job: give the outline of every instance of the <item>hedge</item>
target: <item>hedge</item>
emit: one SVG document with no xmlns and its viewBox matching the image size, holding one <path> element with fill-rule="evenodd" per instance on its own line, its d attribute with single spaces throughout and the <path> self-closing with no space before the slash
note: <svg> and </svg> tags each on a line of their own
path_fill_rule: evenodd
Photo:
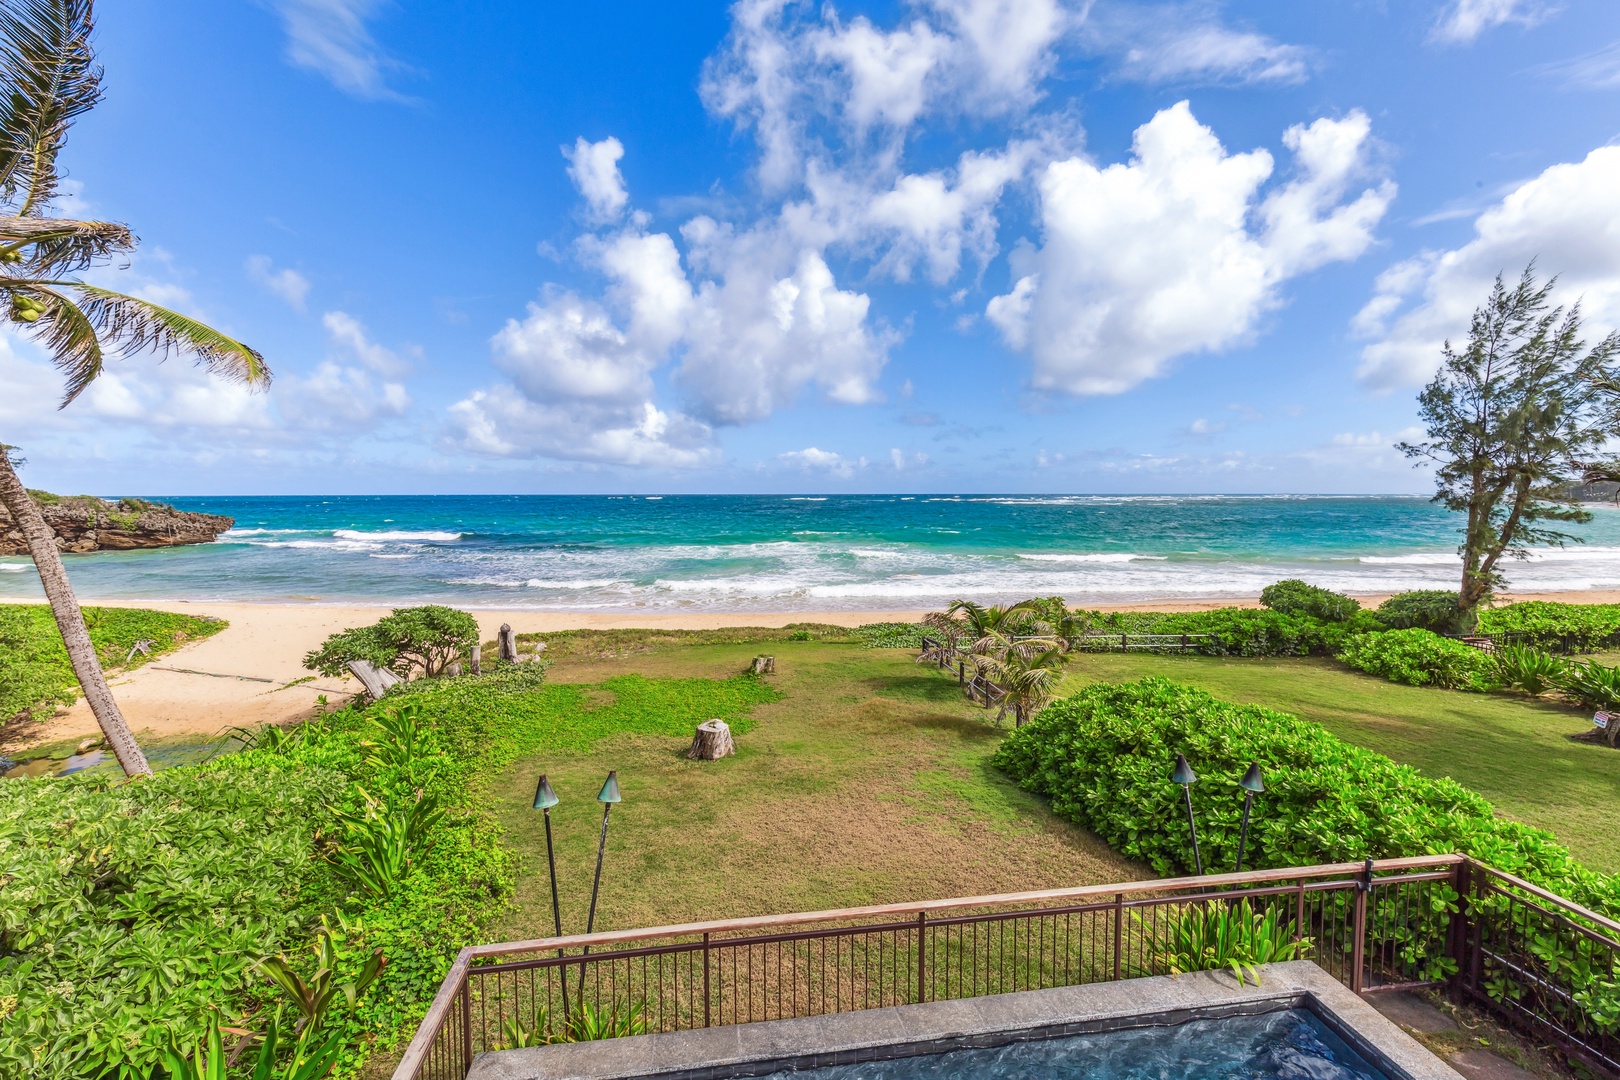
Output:
<svg viewBox="0 0 1620 1080">
<path fill-rule="evenodd" d="M 1243 801 L 1237 782 L 1251 761 L 1262 765 L 1267 790 L 1256 799 L 1245 865 L 1253 869 L 1461 852 L 1616 918 L 1620 916 L 1620 889 L 1612 877 L 1589 870 L 1544 830 L 1496 817 L 1490 802 L 1449 778 L 1435 778 L 1338 739 L 1318 725 L 1263 707 L 1226 703 L 1203 691 L 1155 677 L 1129 684 L 1098 684 L 1051 705 L 1005 739 L 993 762 L 1023 787 L 1050 798 L 1053 812 L 1096 833 L 1122 854 L 1146 861 L 1160 875 L 1192 872 L 1181 790 L 1169 780 L 1176 753 L 1184 753 L 1201 778 L 1192 792 L 1205 865 L 1210 872 L 1232 869 Z"/>
<path fill-rule="evenodd" d="M 1484 692 L 1496 688 L 1495 666 L 1487 654 L 1460 641 L 1438 635 L 1428 630 L 1415 628 L 1357 635 L 1346 641 L 1337 655 L 1347 666 L 1402 684 Z"/>
<path fill-rule="evenodd" d="M 1358 633 L 1381 631 L 1386 628 L 1368 613 L 1357 611 L 1342 621 L 1329 621 L 1301 614 L 1262 609 L 1225 608 L 1198 612 L 1086 612 L 1092 632 L 1146 634 L 1213 634 L 1213 642 L 1203 651 L 1220 655 L 1247 656 L 1322 656 L 1335 654 L 1347 639 Z"/>
<path fill-rule="evenodd" d="M 1511 633 L 1527 635 L 1528 643 L 1544 649 L 1560 647 L 1567 635 L 1576 651 L 1592 651 L 1620 643 L 1620 604 L 1573 604 L 1542 601 L 1523 601 L 1506 606 L 1481 611 L 1478 627 L 1480 631 L 1490 633 Z"/>
</svg>

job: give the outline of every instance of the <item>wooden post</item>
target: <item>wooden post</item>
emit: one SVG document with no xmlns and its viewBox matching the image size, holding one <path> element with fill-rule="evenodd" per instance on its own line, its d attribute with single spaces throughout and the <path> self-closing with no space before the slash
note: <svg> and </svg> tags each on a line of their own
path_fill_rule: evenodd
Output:
<svg viewBox="0 0 1620 1080">
<path fill-rule="evenodd" d="M 503 623 L 499 630 L 499 658 L 505 662 L 517 662 L 517 648 L 514 633 L 510 624 Z"/>
<path fill-rule="evenodd" d="M 470 673 L 476 676 L 481 674 L 481 659 L 482 643 L 475 643 L 470 651 L 469 658 Z"/>
</svg>

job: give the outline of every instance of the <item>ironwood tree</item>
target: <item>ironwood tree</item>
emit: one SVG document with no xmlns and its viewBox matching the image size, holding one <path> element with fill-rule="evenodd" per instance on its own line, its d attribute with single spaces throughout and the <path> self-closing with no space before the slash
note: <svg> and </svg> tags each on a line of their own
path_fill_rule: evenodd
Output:
<svg viewBox="0 0 1620 1080">
<path fill-rule="evenodd" d="M 57 163 L 72 122 L 100 102 L 102 72 L 93 54 L 94 0 L 0 0 L 0 316 L 43 346 L 65 379 L 64 409 L 101 375 L 108 356 L 189 354 L 215 375 L 257 387 L 268 385 L 271 374 L 260 354 L 246 345 L 191 318 L 142 299 L 89 284 L 76 275 L 132 251 L 138 242 L 126 224 L 75 220 L 53 214 L 63 173 Z M 0 452 L 0 499 L 24 535 L 78 682 L 117 760 L 128 775 L 146 775 L 151 771 L 110 691 L 53 536 L 16 473 L 13 454 Z"/>
<path fill-rule="evenodd" d="M 1503 559 L 1527 559 L 1532 545 L 1562 545 L 1580 538 L 1552 526 L 1591 520 L 1573 496 L 1588 461 L 1616 429 L 1603 387 L 1614 383 L 1612 365 L 1620 351 L 1620 334 L 1612 333 L 1590 349 L 1582 339 L 1580 305 L 1553 307 L 1549 298 L 1556 280 L 1537 281 L 1533 261 L 1512 286 L 1499 274 L 1484 304 L 1473 312 L 1466 346 L 1459 350 L 1446 341 L 1439 371 L 1419 395 L 1419 410 L 1428 438 L 1398 446 L 1407 456 L 1434 464 L 1437 502 L 1464 515 L 1461 577 L 1458 595 L 1459 627 L 1472 627 L 1478 607 L 1504 584 Z"/>
</svg>

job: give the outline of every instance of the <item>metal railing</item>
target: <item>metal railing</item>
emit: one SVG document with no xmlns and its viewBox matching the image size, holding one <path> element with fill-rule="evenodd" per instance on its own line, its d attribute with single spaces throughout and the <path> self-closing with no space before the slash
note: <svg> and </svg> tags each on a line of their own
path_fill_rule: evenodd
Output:
<svg viewBox="0 0 1620 1080">
<path fill-rule="evenodd" d="M 1558 1046 L 1564 1053 L 1601 1075 L 1620 1076 L 1620 924 L 1505 872 L 1470 861 L 1465 867 L 1462 889 L 1468 913 L 1459 955 L 1460 970 L 1455 981 L 1459 991 L 1516 1028 Z"/>
<path fill-rule="evenodd" d="M 1458 970 L 1467 934 L 1457 898 L 1468 882 L 1468 861 L 1459 856 L 1430 856 L 852 908 L 476 946 L 461 950 L 394 1074 L 394 1080 L 463 1080 L 475 1055 L 562 1031 L 570 1017 L 637 1018 L 648 1032 L 663 1032 L 1168 974 L 1174 959 L 1174 930 L 1203 907 L 1248 901 L 1257 911 L 1275 912 L 1290 938 L 1309 940 L 1309 956 L 1356 992 L 1439 984 Z"/>
</svg>

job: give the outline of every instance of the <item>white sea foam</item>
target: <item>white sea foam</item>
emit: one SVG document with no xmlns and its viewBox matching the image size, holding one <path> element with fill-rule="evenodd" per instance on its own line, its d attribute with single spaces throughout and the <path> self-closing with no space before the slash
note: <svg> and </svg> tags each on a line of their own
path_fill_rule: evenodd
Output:
<svg viewBox="0 0 1620 1080">
<path fill-rule="evenodd" d="M 1167 561 L 1169 556 L 1128 553 L 1097 553 L 1075 554 L 1053 553 L 1020 553 L 1016 556 L 1021 559 L 1039 562 L 1062 563 L 1126 563 L 1134 561 Z"/>
<path fill-rule="evenodd" d="M 615 579 L 551 580 L 532 578 L 523 582 L 525 587 L 539 589 L 566 590 L 600 589 L 629 584 L 631 583 Z"/>
<path fill-rule="evenodd" d="M 371 558 L 389 560 L 400 560 L 416 558 L 416 553 L 374 553 L 370 555 Z"/>
<path fill-rule="evenodd" d="M 827 497 L 788 497 L 786 501 L 795 501 L 818 502 L 827 501 Z"/>
<path fill-rule="evenodd" d="M 0 563 L 0 572 L 7 572 L 18 573 L 23 572 L 30 568 L 28 563 Z"/>
<path fill-rule="evenodd" d="M 461 539 L 463 534 L 459 532 L 437 531 L 393 531 L 365 532 L 356 530 L 340 529 L 334 531 L 332 535 L 342 539 L 358 541 L 424 541 L 447 542 Z"/>
</svg>

